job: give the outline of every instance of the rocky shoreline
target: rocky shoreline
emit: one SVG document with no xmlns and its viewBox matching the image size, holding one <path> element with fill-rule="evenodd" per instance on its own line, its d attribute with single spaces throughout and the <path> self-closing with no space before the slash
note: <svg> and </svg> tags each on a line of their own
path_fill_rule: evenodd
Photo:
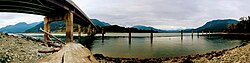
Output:
<svg viewBox="0 0 250 63">
<path fill-rule="evenodd" d="M 38 50 L 48 50 L 52 48 L 48 47 L 44 47 L 46 46 L 42 45 L 41 40 L 35 39 L 28 37 L 23 36 L 21 37 L 5 34 L 7 33 L 0 33 L 0 63 L 32 63 L 40 59 L 41 59 L 46 56 L 50 55 L 52 53 L 43 54 L 45 53 L 38 53 Z"/>
<path fill-rule="evenodd" d="M 246 43 L 243 44 L 229 49 L 225 49 L 220 51 L 214 51 L 204 54 L 190 55 L 186 56 L 174 57 L 164 58 L 166 57 L 158 58 L 119 58 L 109 57 L 105 57 L 101 54 L 96 54 L 94 55 L 99 62 L 102 63 L 132 63 L 130 62 L 135 63 L 205 63 L 216 63 L 220 62 L 224 63 L 224 62 L 228 63 L 234 62 L 244 62 L 248 61 L 249 62 L 250 60 L 246 60 L 248 59 L 250 59 L 250 44 Z M 246 58 L 245 59 L 245 60 L 242 60 L 242 57 Z M 239 60 L 236 60 L 237 59 Z"/>
</svg>

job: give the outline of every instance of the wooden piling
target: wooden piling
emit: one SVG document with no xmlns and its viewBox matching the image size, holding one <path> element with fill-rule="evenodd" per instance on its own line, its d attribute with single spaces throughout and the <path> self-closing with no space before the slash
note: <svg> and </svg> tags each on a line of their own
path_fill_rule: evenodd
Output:
<svg viewBox="0 0 250 63">
<path fill-rule="evenodd" d="M 183 39 L 183 30 L 181 30 L 181 39 Z"/>
<path fill-rule="evenodd" d="M 129 44 L 131 44 L 131 30 L 132 29 L 128 28 L 129 36 Z"/>
<path fill-rule="evenodd" d="M 204 35 L 204 31 L 202 31 L 202 35 Z"/>
<path fill-rule="evenodd" d="M 193 38 L 194 28 L 193 30 L 192 28 L 192 40 Z"/>
<path fill-rule="evenodd" d="M 153 41 L 153 30 L 151 28 L 150 38 L 152 44 Z"/>
<path fill-rule="evenodd" d="M 197 30 L 197 36 L 199 36 L 199 32 Z"/>
<path fill-rule="evenodd" d="M 69 12 L 65 14 L 64 19 L 66 22 L 66 43 L 69 42 L 74 42 L 73 37 L 73 16 L 72 12 Z"/>
<path fill-rule="evenodd" d="M 78 24 L 78 37 L 82 36 L 81 35 L 81 25 Z"/>
<path fill-rule="evenodd" d="M 105 33 L 104 28 L 102 28 L 102 42 L 104 39 L 104 35 Z"/>
<path fill-rule="evenodd" d="M 44 21 L 44 31 L 45 31 L 49 33 L 50 33 L 50 28 L 49 17 L 45 16 Z M 49 46 L 47 44 L 49 37 L 50 36 L 46 33 L 44 33 L 44 41 L 46 46 Z"/>
</svg>

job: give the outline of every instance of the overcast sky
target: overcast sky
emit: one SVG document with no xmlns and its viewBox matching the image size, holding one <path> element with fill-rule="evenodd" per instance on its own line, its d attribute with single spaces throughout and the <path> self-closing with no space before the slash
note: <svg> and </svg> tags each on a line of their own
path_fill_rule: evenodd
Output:
<svg viewBox="0 0 250 63">
<path fill-rule="evenodd" d="M 250 6 L 249 4 L 250 0 L 73 0 L 90 18 L 94 18 L 111 24 L 115 24 L 130 27 L 128 26 L 141 25 L 151 26 L 156 28 L 168 30 L 188 28 L 195 28 L 200 26 L 204 24 L 208 21 L 214 20 L 217 19 L 237 19 L 241 17 L 242 16 L 248 16 L 250 13 Z M 0 12 L 0 27 L 6 26 L 7 25 L 11 25 L 15 24 L 19 22 L 25 22 L 29 23 L 41 21 L 43 20 L 43 16 L 33 15 L 27 14 L 5 13 Z"/>
</svg>

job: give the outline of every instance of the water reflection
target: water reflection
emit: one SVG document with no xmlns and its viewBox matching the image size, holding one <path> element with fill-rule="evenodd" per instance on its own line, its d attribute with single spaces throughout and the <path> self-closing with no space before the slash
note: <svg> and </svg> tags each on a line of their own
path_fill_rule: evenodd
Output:
<svg viewBox="0 0 250 63">
<path fill-rule="evenodd" d="M 133 33 L 132 37 L 129 39 L 127 33 L 117 33 L 113 34 L 109 33 L 111 34 L 105 34 L 105 38 L 102 39 L 101 35 L 97 35 L 96 40 L 92 41 L 82 41 L 91 44 L 86 46 L 90 49 L 93 54 L 99 53 L 97 54 L 102 54 L 106 56 L 115 57 L 122 57 L 143 58 L 162 57 L 171 57 L 187 55 L 210 52 L 214 50 L 220 50 L 237 46 L 245 42 L 242 40 L 238 40 L 232 39 L 229 37 L 223 37 L 209 36 L 211 37 L 205 36 L 200 36 L 194 35 L 193 39 L 190 33 L 190 35 L 185 35 L 185 32 L 183 35 L 185 36 L 181 36 L 185 39 L 180 39 L 181 37 L 180 33 L 175 33 L 177 34 L 171 33 L 154 33 L 154 37 L 150 39 L 150 33 Z M 223 39 L 225 38 L 230 38 L 228 39 Z"/>
</svg>

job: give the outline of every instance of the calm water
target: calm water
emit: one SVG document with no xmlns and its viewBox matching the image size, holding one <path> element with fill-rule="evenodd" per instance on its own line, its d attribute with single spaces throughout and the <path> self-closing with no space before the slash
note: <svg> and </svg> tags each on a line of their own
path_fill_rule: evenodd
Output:
<svg viewBox="0 0 250 63">
<path fill-rule="evenodd" d="M 190 33 L 184 33 L 183 39 L 181 41 L 181 38 L 180 33 L 154 33 L 154 36 L 152 41 L 151 41 L 149 33 L 132 33 L 132 37 L 131 42 L 129 42 L 128 35 L 128 33 L 106 33 L 103 41 L 100 34 L 96 35 L 97 39 L 93 41 L 92 45 L 90 45 L 90 50 L 95 54 L 103 54 L 104 56 L 115 57 L 134 58 L 147 58 L 166 57 L 172 57 L 190 55 L 200 54 L 209 52 L 217 50 L 221 50 L 234 47 L 240 45 L 245 42 L 243 41 L 245 40 L 240 40 L 224 39 L 223 37 L 213 36 L 196 36 L 196 34 L 192 37 Z M 34 35 L 31 36 L 38 37 L 37 34 Z M 41 37 L 42 34 L 38 35 Z M 61 34 L 62 36 L 65 34 Z"/>
<path fill-rule="evenodd" d="M 242 40 L 237 40 L 223 39 L 223 37 L 209 36 L 199 36 L 199 37 L 195 35 L 192 38 L 191 34 L 184 34 L 183 40 L 181 40 L 181 38 L 180 33 L 154 33 L 154 37 L 152 41 L 150 39 L 150 34 L 148 33 L 132 33 L 132 38 L 130 43 L 127 35 L 129 34 L 127 33 L 107 33 L 103 41 L 100 36 L 97 40 L 96 39 L 93 43 L 91 50 L 94 54 L 103 54 L 104 56 L 115 57 L 137 58 L 144 58 L 163 57 L 171 57 L 188 55 L 192 55 L 197 54 L 210 52 L 216 50 L 220 50 L 235 47 L 245 42 Z"/>
</svg>

